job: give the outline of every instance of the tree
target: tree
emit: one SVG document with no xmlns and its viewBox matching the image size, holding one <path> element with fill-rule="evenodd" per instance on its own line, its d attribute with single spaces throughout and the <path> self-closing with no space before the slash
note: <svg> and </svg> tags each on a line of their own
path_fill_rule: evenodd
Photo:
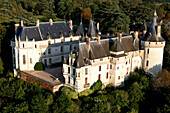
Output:
<svg viewBox="0 0 170 113">
<path fill-rule="evenodd" d="M 34 71 L 35 70 L 41 71 L 45 69 L 45 68 L 42 62 L 37 62 L 34 67 Z"/>
<path fill-rule="evenodd" d="M 78 97 L 78 96 L 77 92 L 69 87 L 63 87 L 61 90 L 61 92 L 65 95 L 69 97 L 67 98 L 73 99 L 77 99 Z"/>
<path fill-rule="evenodd" d="M 129 92 L 129 100 L 131 103 L 135 103 L 143 100 L 144 92 L 142 90 L 143 86 L 139 84 L 136 82 L 134 82 L 130 88 L 128 92 Z"/>
<path fill-rule="evenodd" d="M 128 16 L 123 13 L 119 7 L 119 5 L 117 4 L 119 4 L 118 0 L 115 0 L 110 3 L 108 2 L 102 3 L 102 6 L 101 6 L 99 11 L 97 15 L 96 15 L 99 19 L 100 17 L 100 24 L 102 24 L 101 29 L 102 33 L 107 33 L 114 34 L 118 32 L 124 32 L 128 33 L 129 31 L 129 23 L 130 21 Z"/>
<path fill-rule="evenodd" d="M 96 84 L 95 82 L 94 85 L 90 88 L 94 91 L 96 91 L 101 89 L 102 88 L 102 84 L 101 80 L 97 80 Z"/>
<path fill-rule="evenodd" d="M 81 13 L 81 17 L 89 21 L 89 23 L 92 18 L 91 8 L 90 10 L 90 8 L 86 8 L 84 9 L 83 9 Z"/>
</svg>

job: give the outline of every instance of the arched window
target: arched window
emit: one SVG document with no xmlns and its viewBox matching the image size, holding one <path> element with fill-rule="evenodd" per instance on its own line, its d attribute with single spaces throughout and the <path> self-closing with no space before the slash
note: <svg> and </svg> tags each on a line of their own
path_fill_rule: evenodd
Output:
<svg viewBox="0 0 170 113">
<path fill-rule="evenodd" d="M 24 54 L 23 57 L 23 64 L 26 64 L 26 58 Z"/>
</svg>

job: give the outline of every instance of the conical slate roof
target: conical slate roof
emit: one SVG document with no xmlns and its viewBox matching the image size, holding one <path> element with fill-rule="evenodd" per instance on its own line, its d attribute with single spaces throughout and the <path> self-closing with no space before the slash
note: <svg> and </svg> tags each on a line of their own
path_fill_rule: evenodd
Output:
<svg viewBox="0 0 170 113">
<path fill-rule="evenodd" d="M 85 29 L 83 23 L 81 22 L 77 30 L 76 35 L 81 35 L 81 36 L 85 35 Z"/>
<path fill-rule="evenodd" d="M 117 38 L 113 45 L 111 46 L 110 50 L 116 52 L 124 51 L 124 48 L 121 42 L 119 41 L 121 40 Z"/>
<path fill-rule="evenodd" d="M 94 23 L 95 22 L 91 20 L 89 26 L 87 34 L 89 37 L 93 37 L 97 36 L 97 31 L 96 27 Z"/>
<path fill-rule="evenodd" d="M 149 28 L 146 33 L 142 39 L 142 40 L 147 41 L 156 42 L 160 41 L 164 41 L 165 40 L 161 37 L 163 36 L 158 37 L 157 32 L 158 25 L 156 19 L 157 19 L 157 15 L 156 10 L 153 15 L 153 18 Z"/>
</svg>

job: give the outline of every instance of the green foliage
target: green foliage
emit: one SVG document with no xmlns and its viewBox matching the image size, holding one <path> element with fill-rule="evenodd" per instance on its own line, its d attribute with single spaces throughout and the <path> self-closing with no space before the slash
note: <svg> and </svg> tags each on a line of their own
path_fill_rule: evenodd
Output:
<svg viewBox="0 0 170 113">
<path fill-rule="evenodd" d="M 37 62 L 34 67 L 34 71 L 35 70 L 41 71 L 45 69 L 45 68 L 42 62 Z"/>
<path fill-rule="evenodd" d="M 101 89 L 102 88 L 102 84 L 101 80 L 97 80 L 96 84 L 95 82 L 94 85 L 90 88 L 94 91 L 96 91 Z"/>
<path fill-rule="evenodd" d="M 69 97 L 67 98 L 73 99 L 77 99 L 78 97 L 78 96 L 77 92 L 69 87 L 63 87 L 61 90 L 61 92 L 67 96 Z"/>
<path fill-rule="evenodd" d="M 113 88 L 113 85 L 112 84 L 108 84 L 107 83 L 106 88 Z"/>
<path fill-rule="evenodd" d="M 83 90 L 83 91 L 79 93 L 79 97 L 87 96 L 93 93 L 94 92 L 90 89 L 87 89 Z"/>
<path fill-rule="evenodd" d="M 133 103 L 135 103 L 143 100 L 144 98 L 143 99 L 144 93 L 142 90 L 143 86 L 139 84 L 136 82 L 134 82 L 130 88 L 128 92 L 129 92 L 129 101 Z"/>
<path fill-rule="evenodd" d="M 3 62 L 0 56 L 0 74 L 3 74 L 4 69 L 3 64 Z"/>
</svg>

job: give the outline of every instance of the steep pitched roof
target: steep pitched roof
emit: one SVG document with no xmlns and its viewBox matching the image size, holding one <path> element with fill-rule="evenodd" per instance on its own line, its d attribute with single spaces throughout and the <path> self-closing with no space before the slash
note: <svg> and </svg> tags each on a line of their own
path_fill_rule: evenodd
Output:
<svg viewBox="0 0 170 113">
<path fill-rule="evenodd" d="M 49 22 L 43 22 L 39 24 L 39 26 L 23 27 L 20 26 L 17 30 L 16 35 L 19 38 L 20 35 L 21 41 L 25 41 L 26 39 L 27 36 L 28 38 L 28 40 L 32 40 L 34 37 L 35 41 L 43 40 L 41 39 L 45 40 L 49 38 L 47 37 L 54 38 L 59 38 L 62 33 L 64 37 L 69 37 L 71 33 L 72 35 L 73 33 L 73 32 L 69 27 L 65 21 L 60 21 L 56 22 L 53 22 L 53 23 L 51 26 Z"/>
<path fill-rule="evenodd" d="M 87 35 L 90 37 L 94 37 L 98 35 L 97 34 L 98 32 L 94 23 L 95 22 L 91 20 L 89 24 Z"/>
<path fill-rule="evenodd" d="M 82 22 L 80 22 L 80 24 L 77 30 L 76 35 L 81 35 L 81 36 L 85 35 L 85 30 L 84 26 Z"/>
<path fill-rule="evenodd" d="M 144 41 L 149 41 L 154 42 L 163 41 L 165 40 L 161 37 L 163 36 L 158 37 L 157 32 L 158 25 L 157 22 L 157 15 L 156 10 L 153 15 L 153 18 L 149 28 L 146 33 L 142 39 Z"/>
</svg>

